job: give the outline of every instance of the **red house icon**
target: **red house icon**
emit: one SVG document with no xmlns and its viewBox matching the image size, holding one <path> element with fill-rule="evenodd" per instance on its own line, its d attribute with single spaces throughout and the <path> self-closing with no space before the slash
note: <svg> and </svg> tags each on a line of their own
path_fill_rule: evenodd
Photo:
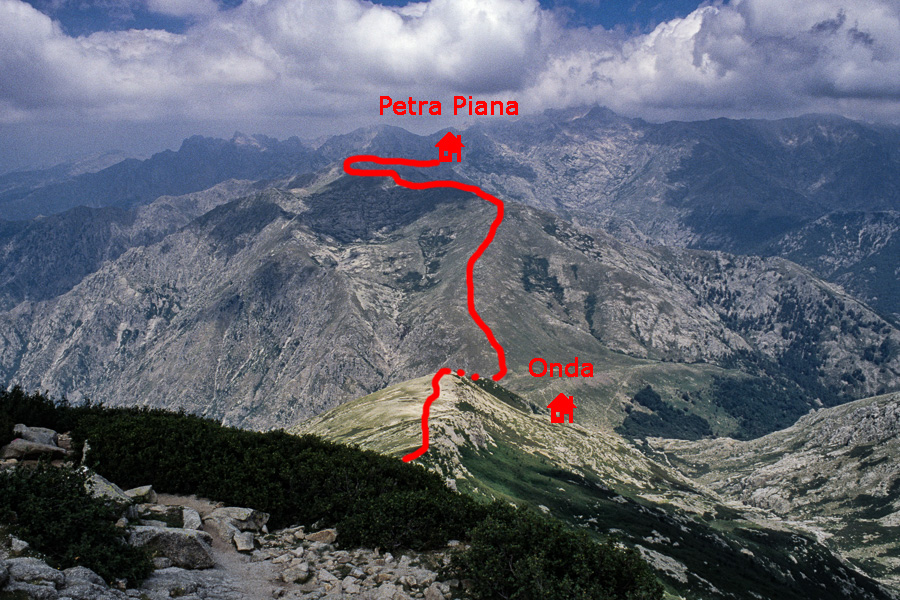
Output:
<svg viewBox="0 0 900 600">
<path fill-rule="evenodd" d="M 461 135 L 454 135 L 449 132 L 438 141 L 435 145 L 439 150 L 439 158 L 441 162 L 451 162 L 454 154 L 456 154 L 456 162 L 461 162 L 461 149 L 465 147 L 461 142 Z"/>
<path fill-rule="evenodd" d="M 547 407 L 551 412 L 551 423 L 564 423 L 567 415 L 569 418 L 569 423 L 573 423 L 573 410 L 578 407 L 574 403 L 573 397 L 560 393 Z"/>
</svg>

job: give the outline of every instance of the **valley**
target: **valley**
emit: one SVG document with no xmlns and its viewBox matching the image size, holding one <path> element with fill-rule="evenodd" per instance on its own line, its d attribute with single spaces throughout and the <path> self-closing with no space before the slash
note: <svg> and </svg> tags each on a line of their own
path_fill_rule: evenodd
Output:
<svg viewBox="0 0 900 600">
<path fill-rule="evenodd" d="M 470 375 L 445 374 L 430 417 L 431 448 L 415 461 L 440 474 L 449 486 L 473 497 L 511 502 L 636 549 L 660 577 L 670 598 L 894 598 L 900 582 L 898 556 L 897 411 L 900 383 L 897 287 L 898 139 L 894 130 L 818 115 L 775 121 L 715 121 L 652 124 L 593 106 L 464 128 L 465 159 L 428 168 L 395 167 L 411 190 L 384 179 L 348 176 L 341 163 L 353 154 L 433 158 L 441 132 L 422 137 L 395 127 L 371 127 L 311 143 L 237 134 L 230 140 L 191 137 L 177 150 L 84 171 L 63 168 L 0 176 L 0 383 L 79 402 L 183 411 L 244 429 L 310 434 L 398 458 L 413 454 L 422 442 L 422 408 L 436 370 L 452 367 Z M 559 393 L 574 398 L 574 423 L 550 424 L 547 406 Z M 503 199 L 503 221 L 493 232 L 497 209 L 466 191 L 474 188 Z M 504 352 L 487 343 L 473 307 Z M 460 190 L 429 186 L 433 180 L 459 182 Z"/>
</svg>

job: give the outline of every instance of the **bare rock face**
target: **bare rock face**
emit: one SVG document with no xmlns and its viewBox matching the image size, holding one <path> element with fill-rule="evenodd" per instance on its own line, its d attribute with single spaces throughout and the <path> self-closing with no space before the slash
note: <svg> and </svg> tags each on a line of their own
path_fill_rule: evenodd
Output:
<svg viewBox="0 0 900 600">
<path fill-rule="evenodd" d="M 153 551 L 171 560 L 175 566 L 187 569 L 205 569 L 213 567 L 215 563 L 211 549 L 212 539 L 210 535 L 201 531 L 173 528 L 166 528 L 143 526 L 138 526 L 133 529 L 128 542 L 138 547 L 148 547 Z"/>
</svg>

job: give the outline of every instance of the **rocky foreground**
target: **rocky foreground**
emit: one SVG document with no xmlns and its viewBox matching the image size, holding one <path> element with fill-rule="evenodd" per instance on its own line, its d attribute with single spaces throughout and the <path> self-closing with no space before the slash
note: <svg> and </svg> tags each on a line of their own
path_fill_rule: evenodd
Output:
<svg viewBox="0 0 900 600">
<path fill-rule="evenodd" d="M 139 588 L 128 588 L 124 581 L 108 583 L 88 568 L 80 567 L 58 570 L 45 563 L 24 541 L 6 535 L 0 536 L 0 597 L 42 600 L 163 600 L 176 597 L 188 600 L 260 600 L 272 598 L 307 600 L 357 598 L 367 600 L 446 600 L 461 588 L 459 580 L 439 581 L 438 569 L 449 562 L 448 551 L 396 556 L 378 549 L 341 550 L 336 547 L 338 533 L 334 528 L 308 532 L 300 526 L 269 532 L 267 526 L 268 514 L 250 508 L 229 507 L 202 499 L 158 494 L 149 485 L 125 491 L 94 473 L 89 482 L 92 494 L 117 500 L 129 507 L 118 523 L 131 544 L 150 549 L 156 570 Z M 22 436 L 0 451 L 4 457 L 1 468 L 23 468 L 36 455 L 68 455 L 67 439 L 48 430 L 18 426 L 15 433 Z"/>
</svg>

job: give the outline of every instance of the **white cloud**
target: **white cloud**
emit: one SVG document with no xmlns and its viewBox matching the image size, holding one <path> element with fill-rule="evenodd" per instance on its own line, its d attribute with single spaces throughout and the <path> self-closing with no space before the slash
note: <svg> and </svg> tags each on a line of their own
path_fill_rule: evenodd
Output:
<svg viewBox="0 0 900 600">
<path fill-rule="evenodd" d="M 219 11 L 212 0 L 145 0 L 148 8 L 165 14 L 192 17 L 196 23 L 181 35 L 157 31 L 100 32 L 86 37 L 68 37 L 52 20 L 19 0 L 0 1 L 0 123 L 87 119 L 149 121 L 176 118 L 186 120 L 288 119 L 305 115 L 335 122 L 335 130 L 349 122 L 376 118 L 379 94 L 447 101 L 455 94 L 518 99 L 523 111 L 595 102 L 625 113 L 654 119 L 729 116 L 776 116 L 811 111 L 840 112 L 852 117 L 880 118 L 900 123 L 900 6 L 893 0 L 740 0 L 703 6 L 685 18 L 662 23 L 650 33 L 630 36 L 601 29 L 565 29 L 534 0 L 431 0 L 397 9 L 358 0 L 248 0 L 236 9 Z"/>
<path fill-rule="evenodd" d="M 152 11 L 157 13 L 181 17 L 194 16 L 206 16 L 215 14 L 218 10 L 217 4 L 212 0 L 147 0 L 147 8 Z"/>
</svg>

